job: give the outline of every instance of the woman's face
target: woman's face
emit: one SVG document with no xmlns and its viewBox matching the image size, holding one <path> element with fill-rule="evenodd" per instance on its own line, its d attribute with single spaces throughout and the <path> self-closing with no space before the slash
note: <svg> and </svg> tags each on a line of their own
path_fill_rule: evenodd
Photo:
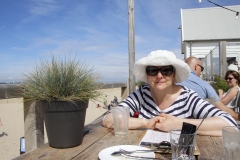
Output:
<svg viewBox="0 0 240 160">
<path fill-rule="evenodd" d="M 237 81 L 233 75 L 231 74 L 229 74 L 226 78 L 226 80 L 227 84 L 231 87 L 233 87 L 237 85 L 238 85 Z"/>
<path fill-rule="evenodd" d="M 173 66 L 150 66 L 149 73 L 147 72 L 148 77 L 148 81 L 150 85 L 152 88 L 162 90 L 167 88 L 171 86 L 172 86 L 173 82 L 174 82 L 174 78 L 175 72 Z M 148 70 L 148 67 L 147 68 Z"/>
</svg>

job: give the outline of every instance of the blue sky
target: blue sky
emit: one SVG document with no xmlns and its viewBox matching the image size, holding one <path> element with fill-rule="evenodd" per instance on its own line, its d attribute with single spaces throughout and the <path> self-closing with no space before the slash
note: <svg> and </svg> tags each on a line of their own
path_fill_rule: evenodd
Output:
<svg viewBox="0 0 240 160">
<path fill-rule="evenodd" d="M 23 79 L 23 74 L 29 72 L 42 60 L 49 59 L 53 55 L 61 57 L 75 57 L 79 60 L 87 63 L 100 73 L 102 82 L 126 82 L 128 77 L 128 0 L 0 0 L 0 82 L 19 81 Z M 179 27 L 181 21 L 180 16 L 180 9 L 204 8 L 209 7 L 217 7 L 205 0 L 202 0 L 202 3 L 198 3 L 198 0 L 135 0 L 134 10 L 135 22 L 135 61 L 149 54 L 151 51 L 160 49 L 173 51 L 179 59 L 183 59 L 183 55 L 180 54 L 180 32 L 177 28 Z M 211 0 L 214 2 L 223 6 L 240 5 L 240 0 Z"/>
</svg>

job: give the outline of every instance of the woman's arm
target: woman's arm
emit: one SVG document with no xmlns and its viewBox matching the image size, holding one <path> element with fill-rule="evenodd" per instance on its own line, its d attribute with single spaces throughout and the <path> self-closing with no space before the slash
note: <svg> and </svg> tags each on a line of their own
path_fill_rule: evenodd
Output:
<svg viewBox="0 0 240 160">
<path fill-rule="evenodd" d="M 223 119 L 219 117 L 211 117 L 204 119 L 204 120 L 197 132 L 197 134 L 203 135 L 218 136 L 222 136 L 222 128 L 226 126 L 229 126 L 229 124 Z M 185 122 L 196 125 L 198 127 L 202 120 L 203 119 L 184 119 L 184 123 Z"/>
<path fill-rule="evenodd" d="M 158 116 L 151 119 L 149 119 L 135 118 L 129 117 L 129 129 L 148 128 L 151 129 L 156 129 L 155 127 L 156 123 L 160 123 L 166 118 Z M 109 128 L 114 128 L 114 122 L 113 118 L 112 113 L 109 113 L 109 114 L 105 116 L 102 123 L 104 127 Z"/>
<path fill-rule="evenodd" d="M 230 89 L 228 93 L 220 99 L 222 100 L 220 101 L 224 102 L 222 103 L 226 105 L 227 104 L 232 100 L 233 100 L 233 98 L 237 95 L 238 91 L 238 89 L 239 88 L 235 87 L 231 89 Z"/>
<path fill-rule="evenodd" d="M 235 112 L 230 108 L 224 105 L 221 101 L 217 101 L 215 104 L 215 107 L 221 110 L 226 112 L 232 116 L 235 120 L 240 120 L 238 118 L 238 114 Z"/>
<path fill-rule="evenodd" d="M 222 136 L 222 128 L 225 126 L 229 126 L 229 124 L 223 119 L 219 117 L 211 117 L 204 119 L 204 120 L 197 132 L 197 134 L 203 135 L 218 136 Z M 160 116 L 162 116 L 166 118 L 162 123 L 158 123 L 156 124 L 156 128 L 160 130 L 169 132 L 171 130 L 181 130 L 183 122 L 189 123 L 195 125 L 198 127 L 202 120 L 203 119 L 186 119 L 180 118 L 167 114 L 160 114 Z"/>
<path fill-rule="evenodd" d="M 223 97 L 224 91 L 222 89 L 218 89 L 218 90 L 220 101 Z"/>
</svg>

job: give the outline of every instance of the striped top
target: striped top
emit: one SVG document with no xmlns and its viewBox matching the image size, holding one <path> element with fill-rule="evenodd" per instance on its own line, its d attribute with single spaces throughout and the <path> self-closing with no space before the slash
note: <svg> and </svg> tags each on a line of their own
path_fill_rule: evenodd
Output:
<svg viewBox="0 0 240 160">
<path fill-rule="evenodd" d="M 202 119 L 206 112 L 208 112 L 207 118 L 208 117 L 210 117 L 217 116 L 222 118 L 230 124 L 228 125 L 234 126 L 232 125 L 237 125 L 234 119 L 227 113 L 219 109 L 205 101 L 199 97 L 198 96 L 196 92 L 186 87 L 182 86 L 182 90 L 181 93 L 172 105 L 171 105 L 167 108 L 163 110 L 160 109 L 155 103 L 151 95 L 149 84 L 146 84 L 135 91 L 119 104 L 121 106 L 130 107 L 130 116 L 132 117 L 138 113 L 139 113 L 138 118 L 141 118 L 150 119 L 156 116 L 160 113 L 163 113 L 170 114 L 177 117 L 181 118 L 198 119 Z"/>
</svg>

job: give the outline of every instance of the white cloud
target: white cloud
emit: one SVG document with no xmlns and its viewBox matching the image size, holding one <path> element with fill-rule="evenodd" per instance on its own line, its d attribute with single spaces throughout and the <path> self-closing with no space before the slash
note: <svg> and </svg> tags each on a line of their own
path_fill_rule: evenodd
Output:
<svg viewBox="0 0 240 160">
<path fill-rule="evenodd" d="M 27 7 L 29 11 L 32 15 L 43 15 L 45 16 L 51 14 L 53 12 L 57 11 L 63 7 L 60 7 L 56 1 L 52 0 L 31 0 L 27 3 L 30 3 L 27 6 Z"/>
<path fill-rule="evenodd" d="M 16 47 L 12 47 L 9 49 L 22 51 L 29 50 L 32 48 L 26 48 Z"/>
<path fill-rule="evenodd" d="M 101 73 L 102 77 L 105 81 L 121 79 L 125 81 L 128 76 L 128 6 L 127 1 L 119 0 L 73 0 L 69 1 L 61 0 L 23 0 L 18 3 L 18 11 L 14 10 L 14 6 L 6 5 L 6 11 L 12 10 L 13 14 L 6 14 L 11 21 L 6 21 L 1 26 L 9 37 L 4 36 L 0 37 L 1 45 L 0 58 L 0 77 L 20 77 L 23 72 L 31 70 L 33 66 L 42 59 L 50 59 L 51 55 L 56 55 L 60 56 L 69 55 L 76 55 L 78 59 L 88 62 Z M 164 49 L 173 51 L 179 59 L 183 59 L 183 55 L 181 55 L 180 34 L 178 28 L 180 24 L 180 8 L 196 8 L 213 6 L 206 1 L 200 4 L 196 1 L 182 0 L 135 0 L 135 59 L 137 60 L 148 55 L 152 50 Z M 228 4 L 233 5 L 240 4 L 237 0 L 227 1 L 219 0 L 215 2 L 224 5 Z M 6 37 L 12 40 L 6 41 Z"/>
</svg>

